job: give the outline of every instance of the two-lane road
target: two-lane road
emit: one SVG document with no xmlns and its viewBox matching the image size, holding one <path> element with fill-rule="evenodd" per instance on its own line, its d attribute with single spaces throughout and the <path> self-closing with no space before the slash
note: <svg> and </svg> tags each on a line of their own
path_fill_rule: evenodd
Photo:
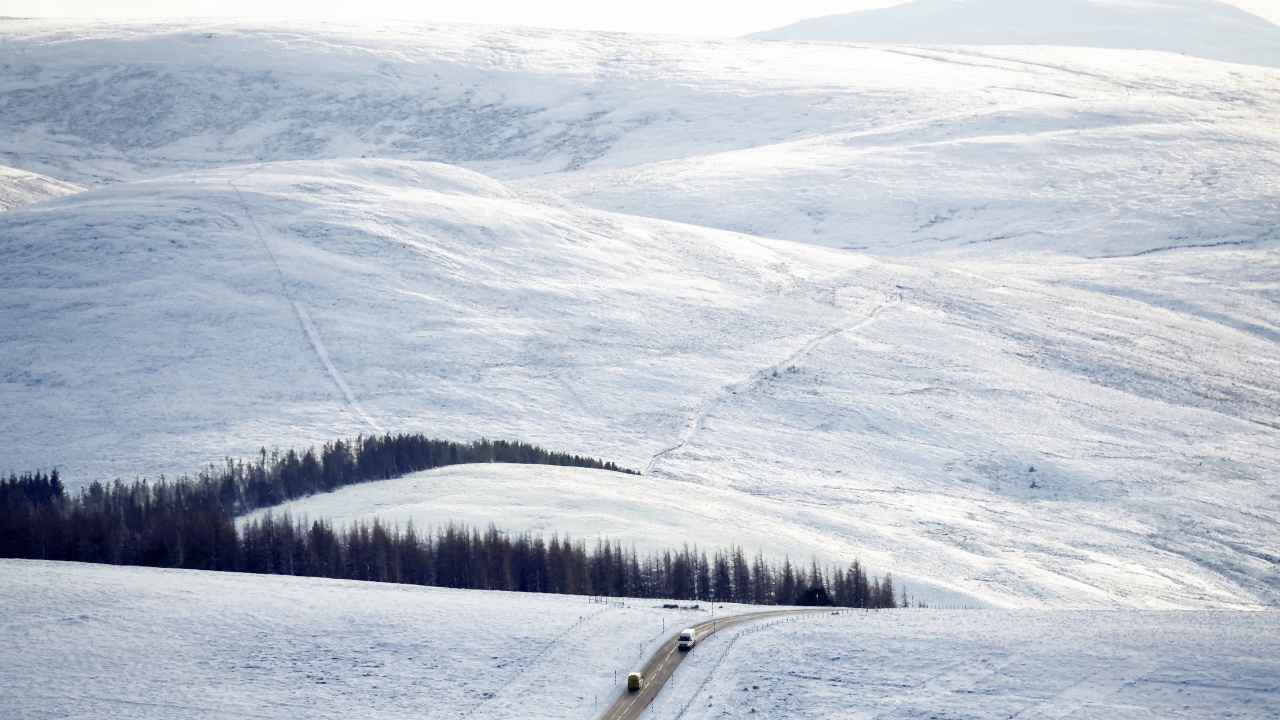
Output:
<svg viewBox="0 0 1280 720">
<path fill-rule="evenodd" d="M 659 648 L 642 669 L 644 681 L 640 691 L 627 691 L 601 716 L 601 720 L 636 720 L 652 702 L 688 652 L 679 652 L 678 647 L 679 630 Z M 699 644 L 713 633 L 741 623 L 764 618 L 816 612 L 812 610 L 776 610 L 721 617 L 691 626 L 696 632 L 695 639 Z M 696 646 L 690 653 L 699 651 Z"/>
</svg>

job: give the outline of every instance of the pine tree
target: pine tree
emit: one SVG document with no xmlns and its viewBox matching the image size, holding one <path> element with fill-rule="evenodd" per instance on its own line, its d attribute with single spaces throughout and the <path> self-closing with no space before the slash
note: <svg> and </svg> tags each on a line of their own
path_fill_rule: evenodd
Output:
<svg viewBox="0 0 1280 720">
<path fill-rule="evenodd" d="M 793 569 L 788 556 L 784 559 L 778 591 L 777 605 L 790 605 L 795 604 L 797 599 L 796 580 Z"/>
</svg>

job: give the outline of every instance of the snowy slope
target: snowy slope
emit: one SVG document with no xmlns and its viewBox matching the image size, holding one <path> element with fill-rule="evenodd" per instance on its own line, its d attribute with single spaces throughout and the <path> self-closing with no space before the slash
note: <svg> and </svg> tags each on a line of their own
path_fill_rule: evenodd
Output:
<svg viewBox="0 0 1280 720">
<path fill-rule="evenodd" d="M 47 177 L 0 165 L 0 212 L 20 206 L 52 198 L 65 196 L 80 191 L 79 187 Z"/>
<path fill-rule="evenodd" d="M 622 688 L 618 680 L 684 624 L 711 616 L 705 612 L 660 609 L 660 600 L 622 606 L 591 603 L 584 597 L 466 591 L 361 582 L 0 560 L 0 605 L 6 622 L 0 627 L 0 714 L 5 717 L 378 718 L 593 718 Z"/>
<path fill-rule="evenodd" d="M 1280 67 L 1280 27 L 1230 4 L 1208 0 L 916 0 L 892 7 L 809 19 L 784 27 L 751 34 L 755 39 L 902 44 L 967 45 L 1053 45 L 1165 51 L 1231 62 Z"/>
<path fill-rule="evenodd" d="M 845 317 L 863 318 L 885 296 L 871 260 L 784 243 L 591 211 L 545 196 L 522 194 L 474 173 L 440 165 L 359 160 L 250 166 L 97 190 L 0 215 L 0 277 L 7 288 L 0 332 L 4 348 L 4 431 L 24 436 L 7 451 L 6 466 L 58 466 L 80 480 L 100 473 L 192 470 L 229 452 L 246 457 L 264 443 L 285 446 L 386 429 L 417 430 L 452 437 L 509 437 L 642 466 L 665 445 L 689 405 L 705 392 L 777 360 Z"/>
<path fill-rule="evenodd" d="M 460 438 L 509 436 L 646 470 L 648 494 L 620 504 L 603 484 L 576 509 L 553 489 L 588 482 L 505 468 L 528 491 L 491 505 L 507 475 L 483 474 L 451 507 L 550 531 L 595 525 L 628 541 L 698 535 L 698 522 L 678 528 L 671 499 L 704 501 L 721 519 L 705 530 L 718 541 L 763 517 L 738 543 L 773 537 L 834 562 L 852 556 L 950 596 L 1005 607 L 1250 607 L 1280 603 L 1279 437 L 1280 275 L 1275 247 L 1277 71 L 1152 53 L 1062 49 L 914 50 L 445 27 L 164 23 L 145 25 L 3 21 L 0 54 L 14 71 L 0 78 L 0 152 L 12 163 L 90 184 L 140 179 L 0 214 L 0 429 L 8 439 L 0 470 L 58 466 L 75 485 L 101 476 L 187 472 L 224 457 L 384 429 Z M 410 484 L 353 488 L 347 518 L 422 503 Z M 519 182 L 506 185 L 458 168 L 384 158 L 440 157 Z M 876 251 L 875 258 L 693 224 Z M 353 159 L 232 166 L 238 160 L 349 157 Z M 585 209 L 536 187 L 630 214 Z"/>
<path fill-rule="evenodd" d="M 459 163 L 504 178 L 583 167 L 612 167 L 795 139 L 819 129 L 862 130 L 881 115 L 925 112 L 963 77 L 961 68 L 945 68 L 909 93 L 883 85 L 895 108 L 869 108 L 859 79 L 862 57 L 843 48 L 817 50 L 758 42 L 448 25 L 172 21 L 144 23 L 23 20 L 0 20 L 0 136 L 0 161 L 87 185 L 249 162 L 369 156 Z M 902 57 L 900 66 L 918 64 Z"/>
<path fill-rule="evenodd" d="M 868 546 L 795 519 L 790 494 L 754 494 L 678 480 L 663 474 L 639 476 L 567 467 L 488 464 L 453 466 L 391 480 L 349 486 L 338 491 L 297 500 L 240 518 L 242 523 L 268 515 L 327 519 L 339 526 L 378 519 L 387 524 L 425 528 L 460 522 L 482 528 L 491 523 L 511 532 L 531 532 L 549 538 L 553 533 L 592 543 L 610 538 L 643 554 L 681 548 L 684 544 L 708 552 L 737 546 L 780 562 L 787 557 L 806 564 L 812 558 L 842 564 L 857 558 L 867 561 Z M 897 581 L 917 598 L 940 603 L 972 603 L 980 601 L 942 581 L 900 573 Z M 879 564 L 871 572 L 883 573 Z"/>
<path fill-rule="evenodd" d="M 910 718 L 1182 718 L 1227 717 L 1263 720 L 1280 715 L 1280 634 L 1274 613 L 1029 612 L 913 610 L 799 618 L 720 634 L 708 640 L 680 669 L 644 718 Z"/>
<path fill-rule="evenodd" d="M 88 192 L 0 215 L 5 305 L 1 314 L 7 464 L 15 468 L 59 466 L 75 484 L 106 473 L 173 473 L 269 445 L 298 445 L 382 429 L 458 437 L 512 437 L 612 459 L 686 487 L 650 495 L 693 499 L 702 485 L 710 511 L 732 518 L 737 505 L 773 519 L 768 533 L 797 540 L 797 554 L 826 543 L 828 562 L 859 556 L 876 570 L 994 605 L 1191 607 L 1275 604 L 1280 517 L 1274 473 L 1280 449 L 1273 418 L 1279 405 L 1275 254 L 1260 250 L 1206 251 L 1192 272 L 1190 255 L 1169 267 L 1154 257 L 1072 265 L 888 263 L 848 253 L 588 210 L 447 166 L 381 161 L 334 161 L 241 167 Z M 641 497 L 630 510 L 601 491 L 582 501 L 588 512 L 671 517 L 671 510 Z M 650 528 L 621 523 L 617 539 L 637 543 Z M 351 511 L 375 515 L 385 500 L 366 494 Z"/>
<path fill-rule="evenodd" d="M 88 185 L 247 162 L 368 156 L 443 161 L 509 180 L 517 178 L 598 208 L 838 247 L 901 253 L 1043 249 L 1088 256 L 1130 254 L 1169 246 L 1256 242 L 1274 232 L 1280 147 L 1274 117 L 1280 113 L 1280 71 L 1160 53 L 1066 48 L 978 48 L 850 47 L 458 26 L 156 22 L 148 24 L 0 20 L 0 58 L 10 69 L 0 80 L 0 161 Z"/>
<path fill-rule="evenodd" d="M 1175 247 L 1275 244 L 1280 212 L 1280 123 L 1280 70 L 1244 68 L 1177 57 L 1063 49 L 886 49 L 912 54 L 929 76 L 946 66 L 965 68 L 968 75 L 951 98 L 940 100 L 929 117 L 881 120 L 873 129 L 815 135 L 789 142 L 613 169 L 548 175 L 529 182 L 595 207 L 828 246 L 901 256 L 958 255 L 982 258 L 1025 252 L 1101 257 L 1136 254 Z M 917 79 L 900 68 L 868 59 L 867 72 L 893 77 L 906 88 Z M 1018 98 L 1000 97 L 1017 87 Z"/>
</svg>

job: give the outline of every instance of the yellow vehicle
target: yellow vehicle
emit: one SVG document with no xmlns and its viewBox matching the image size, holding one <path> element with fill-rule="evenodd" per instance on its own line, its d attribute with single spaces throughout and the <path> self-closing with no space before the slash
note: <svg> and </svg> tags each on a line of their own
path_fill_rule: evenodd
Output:
<svg viewBox="0 0 1280 720">
<path fill-rule="evenodd" d="M 643 684 L 643 673 L 637 671 L 629 674 L 627 678 L 627 687 L 629 692 L 632 692 L 640 690 Z"/>
</svg>

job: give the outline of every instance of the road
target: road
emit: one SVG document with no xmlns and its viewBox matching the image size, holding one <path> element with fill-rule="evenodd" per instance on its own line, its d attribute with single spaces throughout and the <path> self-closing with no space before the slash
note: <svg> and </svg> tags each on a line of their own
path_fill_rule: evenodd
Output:
<svg viewBox="0 0 1280 720">
<path fill-rule="evenodd" d="M 679 652 L 677 648 L 679 633 L 679 629 L 655 653 L 641 669 L 644 675 L 642 690 L 631 692 L 624 690 L 622 696 L 601 716 L 601 720 L 636 720 L 652 702 L 687 654 L 698 651 L 697 647 L 688 652 Z M 816 612 L 812 610 L 776 610 L 721 617 L 691 626 L 696 631 L 695 638 L 698 643 L 718 631 L 745 622 L 764 618 Z"/>
</svg>

